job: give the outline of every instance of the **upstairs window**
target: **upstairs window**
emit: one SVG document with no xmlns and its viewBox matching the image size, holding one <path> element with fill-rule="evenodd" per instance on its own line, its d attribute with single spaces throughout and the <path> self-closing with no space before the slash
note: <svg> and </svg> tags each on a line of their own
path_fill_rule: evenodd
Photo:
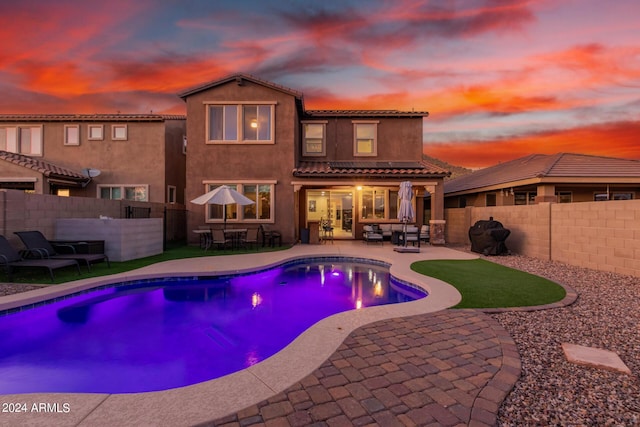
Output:
<svg viewBox="0 0 640 427">
<path fill-rule="evenodd" d="M 91 140 L 103 140 L 104 138 L 104 126 L 102 125 L 88 125 L 88 139 Z"/>
<path fill-rule="evenodd" d="M 354 128 L 354 156 L 377 156 L 377 121 L 360 121 L 356 122 L 353 122 Z"/>
<path fill-rule="evenodd" d="M 127 140 L 127 125 L 125 124 L 119 124 L 115 125 L 112 125 L 112 140 Z"/>
<path fill-rule="evenodd" d="M 80 144 L 80 132 L 79 125 L 64 125 L 64 145 L 76 146 Z"/>
<path fill-rule="evenodd" d="M 326 121 L 323 122 L 302 122 L 303 128 L 303 147 L 302 151 L 304 156 L 326 156 Z"/>
<path fill-rule="evenodd" d="M 274 104 L 264 104 L 249 103 L 245 104 L 212 104 L 208 105 L 207 133 L 207 143 L 273 143 L 273 118 Z"/>
<path fill-rule="evenodd" d="M 42 126 L 28 126 L 7 127 L 0 127 L 0 149 L 10 152 L 33 156 L 42 156 Z"/>
</svg>

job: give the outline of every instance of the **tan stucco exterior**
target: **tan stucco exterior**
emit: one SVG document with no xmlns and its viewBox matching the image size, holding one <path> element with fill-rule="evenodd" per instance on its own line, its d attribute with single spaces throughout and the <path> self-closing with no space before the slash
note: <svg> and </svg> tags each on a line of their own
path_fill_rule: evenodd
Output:
<svg viewBox="0 0 640 427">
<path fill-rule="evenodd" d="M 43 115 L 41 116 L 30 116 L 28 121 L 22 120 L 11 121 L 7 116 L 0 120 L 0 127 L 23 126 L 42 126 L 42 154 L 30 156 L 81 174 L 85 168 L 99 169 L 101 173 L 84 187 L 75 186 L 69 187 L 71 196 L 99 198 L 98 185 L 148 185 L 148 202 L 167 203 L 167 185 L 176 187 L 176 201 L 181 204 L 184 200 L 186 158 L 182 152 L 183 138 L 186 132 L 186 119 L 176 116 L 166 119 L 161 116 L 121 116 L 109 115 L 108 119 L 97 116 L 65 116 Z M 18 173 L 11 163 L 3 161 L 0 164 L 0 179 L 18 176 L 28 176 L 36 178 L 39 184 L 34 190 L 38 193 L 47 194 L 55 189 L 49 186 L 46 178 L 38 171 L 24 167 Z M 69 126 L 77 126 L 79 130 L 79 145 L 65 145 L 65 129 Z M 125 125 L 127 130 L 126 140 L 116 140 L 112 138 L 112 125 Z M 101 126 L 103 130 L 103 138 L 99 140 L 90 140 L 89 135 L 89 126 Z"/>
<path fill-rule="evenodd" d="M 208 191 L 207 183 L 274 183 L 274 221 L 265 221 L 271 223 L 276 223 L 283 234 L 283 240 L 291 242 L 294 238 L 293 227 L 285 226 L 294 222 L 292 175 L 292 168 L 295 163 L 296 133 L 297 111 L 294 97 L 286 93 L 274 90 L 247 80 L 240 86 L 234 81 L 191 95 L 187 99 L 187 124 L 188 146 L 186 181 L 187 185 L 186 196 L 187 202 Z M 206 137 L 207 103 L 216 101 L 241 102 L 273 102 L 275 123 L 273 144 L 249 143 L 207 144 Z M 187 203 L 189 212 L 188 227 L 194 229 L 205 223 L 205 206 Z"/>
<path fill-rule="evenodd" d="M 271 220 L 247 220 L 227 218 L 227 226 L 238 228 L 256 226 L 261 223 L 268 223 L 281 232 L 284 243 L 293 243 L 300 238 L 300 229 L 308 226 L 306 212 L 309 190 L 326 189 L 353 193 L 353 224 L 349 238 L 361 238 L 362 227 L 357 214 L 360 207 L 356 188 L 364 186 L 397 190 L 400 183 L 412 177 L 399 173 L 385 175 L 377 171 L 352 173 L 346 172 L 339 176 L 317 175 L 295 172 L 301 163 L 354 162 L 419 162 L 422 157 L 422 123 L 425 113 L 407 113 L 403 116 L 397 112 L 363 111 L 352 112 L 332 111 L 305 111 L 301 93 L 247 76 L 239 75 L 204 85 L 180 95 L 187 104 L 187 125 L 188 147 L 186 180 L 187 184 L 186 196 L 189 213 L 188 230 L 194 230 L 203 225 L 222 226 L 222 218 L 207 219 L 207 207 L 188 202 L 208 191 L 208 184 L 272 184 L 274 189 Z M 237 104 L 274 104 L 273 143 L 221 142 L 208 141 L 208 109 L 210 105 Z M 354 154 L 354 122 L 377 123 L 377 146 L 375 156 L 358 156 Z M 315 122 L 325 124 L 325 149 L 323 155 L 304 155 L 302 144 L 302 124 Z M 446 171 L 440 171 L 440 175 L 418 177 L 413 189 L 424 192 L 425 187 L 435 188 L 433 195 L 439 199 L 431 208 L 443 220 L 442 181 Z M 416 202 L 420 214 L 423 208 L 421 199 Z M 195 242 L 199 237 L 191 232 L 190 241 Z M 387 218 L 381 222 L 397 222 L 397 218 Z"/>
</svg>

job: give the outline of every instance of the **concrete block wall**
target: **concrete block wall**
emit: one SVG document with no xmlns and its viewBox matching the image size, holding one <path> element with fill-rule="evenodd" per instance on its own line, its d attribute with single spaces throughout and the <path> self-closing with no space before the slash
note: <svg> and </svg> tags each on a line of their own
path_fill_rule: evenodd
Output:
<svg viewBox="0 0 640 427">
<path fill-rule="evenodd" d="M 470 220 L 469 215 L 471 211 L 467 208 L 453 208 L 449 209 L 445 209 L 444 218 L 446 222 L 445 227 L 445 242 L 453 244 L 465 244 L 469 243 L 468 230 L 470 226 L 469 223 Z"/>
<path fill-rule="evenodd" d="M 0 190 L 0 232 L 17 248 L 22 248 L 22 242 L 14 235 L 14 231 L 39 230 L 49 239 L 54 239 L 56 235 L 56 220 L 66 218 L 98 218 L 102 215 L 113 218 L 121 218 L 124 206 L 137 206 L 151 208 L 151 218 L 162 218 L 165 204 L 161 203 L 135 202 L 119 200 L 113 200 L 78 197 L 61 197 L 53 195 L 29 194 L 15 190 Z M 162 229 L 159 237 L 162 238 Z"/>
<path fill-rule="evenodd" d="M 163 218 L 125 219 L 75 218 L 57 219 L 56 224 L 55 238 L 62 240 L 103 240 L 105 244 L 105 253 L 109 256 L 110 260 L 119 262 L 146 257 L 163 253 Z"/>
<path fill-rule="evenodd" d="M 469 244 L 468 229 L 479 220 L 488 220 L 492 217 L 502 223 L 504 227 L 510 229 L 511 233 L 506 242 L 508 248 L 513 252 L 529 256 L 545 259 L 549 259 L 550 207 L 549 202 L 536 205 L 521 206 L 475 207 L 470 207 L 445 210 L 445 216 L 447 223 L 447 243 L 458 244 Z"/>
<path fill-rule="evenodd" d="M 447 243 L 456 244 L 469 244 L 468 230 L 477 220 L 488 220 L 491 216 L 512 231 L 506 242 L 507 246 L 512 252 L 541 259 L 558 261 L 573 265 L 640 277 L 640 200 L 629 201 L 587 202 L 561 204 L 553 203 L 541 203 L 536 205 L 489 207 L 469 207 L 462 209 L 445 209 L 445 216 L 447 223 Z"/>
<path fill-rule="evenodd" d="M 627 201 L 593 202 L 566 204 L 553 204 L 552 209 L 552 217 L 551 232 L 553 236 L 551 250 L 553 260 L 583 267 L 629 275 L 640 276 L 640 200 L 631 200 Z"/>
</svg>

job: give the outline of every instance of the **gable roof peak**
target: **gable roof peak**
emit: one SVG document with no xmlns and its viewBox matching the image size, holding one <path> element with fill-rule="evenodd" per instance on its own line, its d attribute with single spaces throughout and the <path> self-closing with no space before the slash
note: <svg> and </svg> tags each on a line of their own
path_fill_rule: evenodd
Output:
<svg viewBox="0 0 640 427">
<path fill-rule="evenodd" d="M 178 94 L 178 96 L 184 100 L 189 96 L 220 85 L 235 81 L 239 86 L 243 86 L 245 80 L 286 93 L 302 100 L 303 96 L 302 92 L 268 81 L 247 73 L 234 73 L 218 79 L 211 81 L 199 84 Z"/>
</svg>

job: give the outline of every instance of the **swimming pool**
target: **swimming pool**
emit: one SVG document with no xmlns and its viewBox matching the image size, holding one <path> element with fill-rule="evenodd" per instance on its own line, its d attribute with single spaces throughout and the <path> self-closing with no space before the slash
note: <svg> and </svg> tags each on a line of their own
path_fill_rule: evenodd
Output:
<svg viewBox="0 0 640 427">
<path fill-rule="evenodd" d="M 0 318 L 0 393 L 65 392 L 128 393 L 169 389 L 213 379 L 248 367 L 276 353 L 316 322 L 338 312 L 378 305 L 408 301 L 426 296 L 425 292 L 410 285 L 397 282 L 389 277 L 388 266 L 383 263 L 367 264 L 343 258 L 324 258 L 286 263 L 278 267 L 250 274 L 234 276 L 148 280 L 115 285 L 5 316 Z"/>
</svg>

